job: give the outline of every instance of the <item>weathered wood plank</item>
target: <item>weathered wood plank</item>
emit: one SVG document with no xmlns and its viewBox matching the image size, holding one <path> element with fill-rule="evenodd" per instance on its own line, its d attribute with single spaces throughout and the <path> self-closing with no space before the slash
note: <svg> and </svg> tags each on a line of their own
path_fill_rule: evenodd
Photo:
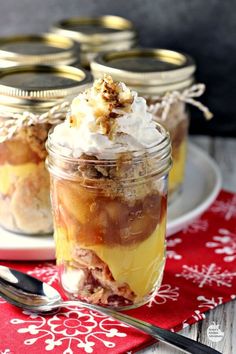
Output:
<svg viewBox="0 0 236 354">
<path fill-rule="evenodd" d="M 213 155 L 221 170 L 223 179 L 223 188 L 224 188 L 230 191 L 236 192 L 236 139 L 231 139 L 218 138 L 214 140 L 214 144 Z"/>
<path fill-rule="evenodd" d="M 236 301 L 233 301 L 218 307 L 212 311 L 207 314 L 207 318 L 201 323 L 201 327 L 199 329 L 198 340 L 203 343 L 208 345 L 217 350 L 225 354 L 231 354 L 236 353 L 236 346 L 235 340 L 236 334 L 235 321 L 236 305 Z M 222 332 L 224 332 L 224 336 L 220 342 L 216 343 L 212 342 L 207 336 L 207 330 L 208 326 L 214 322 L 217 324 Z"/>
</svg>

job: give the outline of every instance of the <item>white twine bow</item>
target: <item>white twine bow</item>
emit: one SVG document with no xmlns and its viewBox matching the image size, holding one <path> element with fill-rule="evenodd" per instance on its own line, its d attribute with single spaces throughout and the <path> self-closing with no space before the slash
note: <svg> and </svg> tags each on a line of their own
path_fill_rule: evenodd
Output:
<svg viewBox="0 0 236 354">
<path fill-rule="evenodd" d="M 64 120 L 69 107 L 69 102 L 63 102 L 63 103 L 56 105 L 48 111 L 40 115 L 29 112 L 26 111 L 22 113 L 18 113 L 0 112 L 0 117 L 4 119 L 0 123 L 0 143 L 10 139 L 23 127 L 31 126 L 32 125 L 48 123 L 53 125 L 59 123 Z"/>
<path fill-rule="evenodd" d="M 181 92 L 179 91 L 173 91 L 162 96 L 155 97 L 160 101 L 149 106 L 149 112 L 155 115 L 161 110 L 162 110 L 160 117 L 163 121 L 165 121 L 169 112 L 171 105 L 179 101 L 181 101 L 192 105 L 196 107 L 203 112 L 206 119 L 210 119 L 214 116 L 207 107 L 200 102 L 194 99 L 196 97 L 200 97 L 204 93 L 205 89 L 205 85 L 200 83 L 191 86 L 191 87 Z"/>
</svg>

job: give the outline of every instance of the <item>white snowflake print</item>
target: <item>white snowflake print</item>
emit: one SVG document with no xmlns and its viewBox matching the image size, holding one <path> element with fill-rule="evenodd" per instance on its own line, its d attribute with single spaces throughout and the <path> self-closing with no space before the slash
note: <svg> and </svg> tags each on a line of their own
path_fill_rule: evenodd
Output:
<svg viewBox="0 0 236 354">
<path fill-rule="evenodd" d="M 46 282 L 50 285 L 51 285 L 58 280 L 58 273 L 56 265 L 55 265 L 52 263 L 44 263 L 46 264 L 41 264 L 33 269 L 34 270 L 30 271 L 26 272 L 30 275 L 34 276 L 41 279 L 42 281 Z"/>
<path fill-rule="evenodd" d="M 13 354 L 10 349 L 6 348 L 8 349 L 3 349 L 1 350 L 0 348 L 0 354 Z"/>
<path fill-rule="evenodd" d="M 190 323 L 192 323 L 191 319 L 192 318 L 197 322 L 201 320 L 206 318 L 205 314 L 200 312 L 199 310 L 195 310 L 193 315 L 191 316 L 189 317 L 191 318 L 186 319 L 182 322 L 182 329 L 183 329 L 189 326 Z"/>
<path fill-rule="evenodd" d="M 205 314 L 200 312 L 199 310 L 195 310 L 193 315 L 191 316 L 197 321 L 199 321 L 206 318 Z"/>
<path fill-rule="evenodd" d="M 171 285 L 167 284 L 163 284 L 159 289 L 157 292 L 157 293 L 153 299 L 151 299 L 147 305 L 148 307 L 152 307 L 154 303 L 155 304 L 159 305 L 164 304 L 168 301 L 167 300 L 177 301 L 179 296 L 179 288 L 177 287 L 171 288 Z"/>
<path fill-rule="evenodd" d="M 178 238 L 169 238 L 171 239 L 167 239 L 167 253 L 166 251 L 167 258 L 171 259 L 178 260 L 182 259 L 182 255 L 178 254 L 175 250 L 170 249 L 171 247 L 175 247 L 178 244 L 182 242 L 182 239 Z"/>
<path fill-rule="evenodd" d="M 232 300 L 236 299 L 236 295 L 234 294 L 232 294 L 231 297 Z"/>
<path fill-rule="evenodd" d="M 6 302 L 6 300 L 0 297 L 0 304 L 5 304 Z M 0 353 L 1 354 L 1 351 Z"/>
<path fill-rule="evenodd" d="M 65 344 L 66 348 L 61 354 L 72 354 L 78 352 L 78 348 L 86 353 L 93 353 L 96 343 L 100 343 L 107 348 L 114 348 L 116 344 L 110 339 L 116 337 L 125 337 L 128 335 L 119 330 L 122 327 L 128 327 L 121 323 L 117 323 L 114 319 L 95 313 L 91 311 L 86 313 L 85 309 L 77 308 L 69 311 L 58 313 L 52 317 L 45 317 L 25 311 L 22 313 L 29 316 L 25 320 L 16 318 L 11 320 L 11 324 L 21 326 L 17 332 L 20 333 L 28 333 L 29 337 L 24 342 L 24 344 L 29 346 L 39 341 L 41 341 L 45 347 L 45 351 L 52 351 L 57 347 Z"/>
<path fill-rule="evenodd" d="M 208 229 L 208 225 L 209 225 L 207 220 L 201 219 L 195 219 L 191 224 L 187 226 L 182 230 L 184 234 L 191 233 L 196 233 L 200 231 L 206 231 Z"/>
<path fill-rule="evenodd" d="M 215 201 L 215 203 L 211 206 L 210 211 L 220 215 L 224 216 L 224 219 L 228 221 L 229 220 L 234 217 L 236 217 L 236 195 L 234 195 L 233 198 L 231 198 L 226 201 Z"/>
<path fill-rule="evenodd" d="M 236 258 L 236 234 L 229 231 L 230 230 L 224 229 L 219 229 L 218 231 L 219 235 L 215 236 L 213 236 L 213 241 L 209 242 L 206 243 L 206 247 L 211 248 L 215 248 L 215 253 L 218 254 L 222 254 L 224 255 L 223 260 L 226 262 L 231 262 L 235 260 Z"/>
<path fill-rule="evenodd" d="M 182 329 L 183 329 L 189 326 L 189 325 L 188 321 L 190 320 L 184 320 L 182 323 Z"/>
<path fill-rule="evenodd" d="M 198 265 L 189 266 L 185 265 L 182 266 L 183 270 L 181 274 L 176 274 L 176 277 L 182 277 L 186 279 L 187 280 L 192 280 L 193 283 L 199 284 L 198 287 L 201 288 L 205 286 L 205 285 L 212 286 L 214 283 L 218 286 L 222 286 L 231 287 L 232 285 L 231 283 L 233 279 L 236 275 L 236 273 L 232 273 L 227 270 L 221 271 L 221 267 L 215 266 L 217 265 L 213 263 L 207 266 L 205 265 L 198 266 Z"/>
<path fill-rule="evenodd" d="M 205 296 L 201 295 L 197 297 L 198 298 L 196 299 L 202 303 L 198 305 L 199 308 L 203 308 L 212 309 L 219 305 L 221 305 L 223 302 L 223 297 L 219 297 L 215 298 L 214 297 L 210 298 L 206 298 Z"/>
</svg>

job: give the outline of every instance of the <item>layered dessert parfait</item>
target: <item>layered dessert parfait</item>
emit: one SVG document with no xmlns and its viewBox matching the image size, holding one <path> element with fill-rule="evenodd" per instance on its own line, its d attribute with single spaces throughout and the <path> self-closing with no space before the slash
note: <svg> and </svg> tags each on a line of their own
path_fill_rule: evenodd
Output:
<svg viewBox="0 0 236 354">
<path fill-rule="evenodd" d="M 153 121 L 152 116 L 147 110 L 146 101 L 130 90 L 122 83 L 114 82 L 109 75 L 94 82 L 93 87 L 76 97 L 72 103 L 70 112 L 65 122 L 56 126 L 50 135 L 47 143 L 48 153 L 47 164 L 51 177 L 51 193 L 54 222 L 57 264 L 59 268 L 61 284 L 69 298 L 78 299 L 95 304 L 120 308 L 132 308 L 147 302 L 159 286 L 162 278 L 165 256 L 166 210 L 168 172 L 171 164 L 169 135 L 164 128 Z"/>
<path fill-rule="evenodd" d="M 45 148 L 45 144 L 50 126 L 50 124 L 40 124 L 28 127 L 23 127 L 10 139 L 0 143 L 0 215 L 1 225 L 5 228 L 12 231 L 27 234 L 46 234 L 52 232 L 53 228 L 50 209 L 49 184 L 49 177 L 48 172 L 45 167 L 45 160 L 47 153 Z"/>
<path fill-rule="evenodd" d="M 153 98 L 149 98 L 147 101 L 150 111 L 153 115 L 155 120 L 161 124 L 169 131 L 171 139 L 172 149 L 172 154 L 173 164 L 169 174 L 169 182 L 168 201 L 171 202 L 180 191 L 184 180 L 187 150 L 188 127 L 189 123 L 189 119 L 188 114 L 186 110 L 186 103 L 181 101 L 176 102 L 171 104 L 168 113 L 164 120 L 162 117 L 163 109 L 158 109 L 154 108 L 160 103 L 160 99 L 156 100 Z"/>
</svg>

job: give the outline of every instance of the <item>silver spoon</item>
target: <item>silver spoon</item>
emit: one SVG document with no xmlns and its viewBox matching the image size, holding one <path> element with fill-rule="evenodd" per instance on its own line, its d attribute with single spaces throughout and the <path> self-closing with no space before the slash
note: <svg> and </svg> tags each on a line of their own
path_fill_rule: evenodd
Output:
<svg viewBox="0 0 236 354">
<path fill-rule="evenodd" d="M 158 327 L 137 319 L 111 309 L 78 301 L 63 301 L 56 289 L 45 283 L 29 275 L 4 266 L 0 266 L 0 296 L 10 303 L 18 307 L 34 312 L 42 314 L 49 314 L 62 307 L 73 306 L 80 306 L 107 315 L 128 325 L 148 334 L 153 337 L 172 346 L 182 350 L 187 353 L 200 354 L 219 354 L 221 353 L 207 346 L 180 335 Z"/>
</svg>

